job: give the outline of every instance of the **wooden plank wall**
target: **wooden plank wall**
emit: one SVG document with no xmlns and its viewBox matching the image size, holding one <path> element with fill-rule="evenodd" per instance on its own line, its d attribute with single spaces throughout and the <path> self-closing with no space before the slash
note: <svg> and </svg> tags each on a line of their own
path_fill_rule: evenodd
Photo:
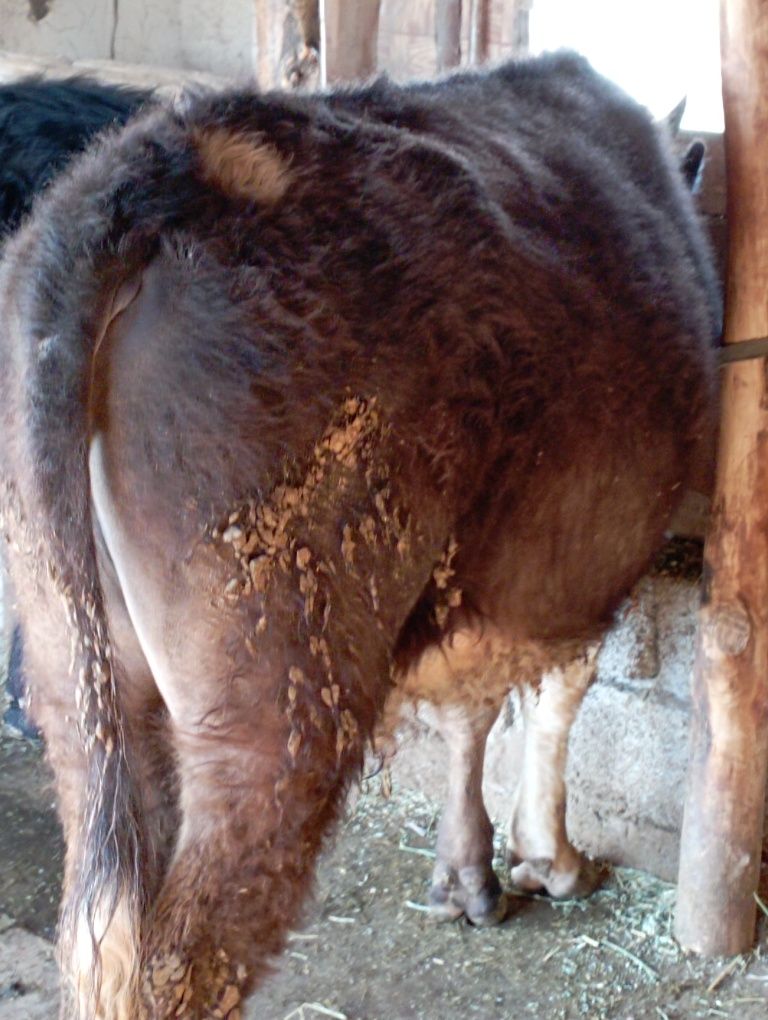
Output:
<svg viewBox="0 0 768 1020">
<path fill-rule="evenodd" d="M 440 48 L 445 54 L 445 45 L 438 47 L 437 10 L 451 8 L 460 13 L 460 63 L 467 64 L 470 57 L 470 29 L 473 13 L 481 11 L 485 27 L 479 45 L 489 60 L 495 61 L 527 52 L 527 17 L 534 0 L 397 0 L 380 0 L 378 23 L 378 39 L 374 50 L 361 61 L 351 54 L 346 58 L 334 44 L 341 34 L 348 39 L 355 36 L 353 21 L 369 27 L 375 37 L 376 25 L 370 9 L 376 5 L 372 0 L 325 0 L 330 74 L 332 80 L 356 68 L 369 73 L 375 69 L 385 71 L 397 80 L 428 77 L 454 64 L 455 60 L 439 59 Z M 297 39 L 296 26 L 303 8 L 309 6 L 308 0 L 264 0 L 256 5 L 255 22 L 256 52 L 255 69 L 262 88 L 284 84 L 284 69 L 289 58 L 285 41 Z"/>
<path fill-rule="evenodd" d="M 431 76 L 439 70 L 435 20 L 436 0 L 382 0 L 379 33 L 379 68 L 398 80 Z M 526 16 L 532 6 L 533 0 L 491 0 L 488 4 L 488 21 L 486 45 L 489 60 L 494 61 L 527 52 Z M 463 0 L 461 16 L 461 63 L 468 63 L 472 4 L 482 0 Z"/>
</svg>

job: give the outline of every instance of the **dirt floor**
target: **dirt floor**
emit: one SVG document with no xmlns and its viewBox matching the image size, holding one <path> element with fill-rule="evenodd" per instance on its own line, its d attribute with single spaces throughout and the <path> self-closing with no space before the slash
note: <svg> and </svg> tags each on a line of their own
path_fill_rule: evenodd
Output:
<svg viewBox="0 0 768 1020">
<path fill-rule="evenodd" d="M 700 961 L 683 956 L 669 933 L 674 889 L 637 871 L 617 870 L 608 876 L 603 887 L 588 900 L 557 903 L 542 898 L 513 896 L 507 922 L 493 930 L 478 930 L 462 922 L 437 927 L 429 921 L 422 904 L 427 891 L 437 810 L 423 797 L 398 789 L 386 800 L 378 778 L 369 782 L 350 811 L 334 846 L 321 865 L 315 901 L 302 931 L 294 933 L 276 974 L 250 1003 L 247 1020 L 385 1020 L 467 1018 L 631 1020 L 722 1017 L 734 1020 L 764 1020 L 768 1015 L 768 916 L 761 916 L 758 944 L 753 954 L 733 960 Z M 56 1020 L 55 974 L 49 944 L 54 930 L 62 850 L 45 771 L 38 751 L 25 742 L 1 738 L 0 743 L 0 1020 Z"/>
</svg>

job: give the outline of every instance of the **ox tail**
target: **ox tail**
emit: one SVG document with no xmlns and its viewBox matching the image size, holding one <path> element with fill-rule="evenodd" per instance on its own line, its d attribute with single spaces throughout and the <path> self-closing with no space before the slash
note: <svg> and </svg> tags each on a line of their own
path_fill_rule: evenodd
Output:
<svg viewBox="0 0 768 1020">
<path fill-rule="evenodd" d="M 145 897 L 142 881 L 142 836 L 138 798 L 133 787 L 118 696 L 117 673 L 97 563 L 87 457 L 89 441 L 87 399 L 91 366 L 90 344 L 82 337 L 64 333 L 38 341 L 29 355 L 27 424 L 31 471 L 25 503 L 35 510 L 49 581 L 61 599 L 68 620 L 71 645 L 71 682 L 75 684 L 74 701 L 86 769 L 78 833 L 70 830 L 66 881 L 60 933 L 62 965 L 75 1001 L 66 1006 L 67 1014 L 90 1020 L 128 1020 L 135 1017 L 140 929 Z"/>
<path fill-rule="evenodd" d="M 151 209 L 151 223 L 136 223 L 137 216 L 120 197 L 137 195 L 139 177 L 162 181 L 162 169 L 144 164 L 171 160 L 168 147 L 140 148 L 140 158 L 129 161 L 130 138 L 124 144 L 108 143 L 103 152 L 88 156 L 54 186 L 37 206 L 38 215 L 9 242 L 0 281 L 0 319 L 4 324 L 19 410 L 14 422 L 19 503 L 47 578 L 44 583 L 61 601 L 71 644 L 69 681 L 79 737 L 77 769 L 86 775 L 74 818 L 67 817 L 67 862 L 60 928 L 60 956 L 67 987 L 61 1014 L 70 1020 L 137 1020 L 140 930 L 147 902 L 143 880 L 147 841 L 143 833 L 140 795 L 129 766 L 130 752 L 121 715 L 117 676 L 97 558 L 88 463 L 92 377 L 95 351 L 116 292 L 151 254 L 151 240 L 172 210 L 173 198 L 162 208 L 162 194 L 143 196 Z M 140 243 L 125 237 L 133 225 L 143 235 Z"/>
</svg>

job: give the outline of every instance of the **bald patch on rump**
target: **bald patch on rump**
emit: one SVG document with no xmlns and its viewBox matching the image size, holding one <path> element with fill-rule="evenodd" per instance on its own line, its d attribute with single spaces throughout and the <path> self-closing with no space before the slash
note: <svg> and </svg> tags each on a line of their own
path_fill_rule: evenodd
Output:
<svg viewBox="0 0 768 1020">
<path fill-rule="evenodd" d="M 264 204 L 274 204 L 283 197 L 290 183 L 289 165 L 272 145 L 264 142 L 258 134 L 251 135 L 222 128 L 196 129 L 192 137 L 200 155 L 206 180 L 224 192 L 240 198 Z"/>
</svg>

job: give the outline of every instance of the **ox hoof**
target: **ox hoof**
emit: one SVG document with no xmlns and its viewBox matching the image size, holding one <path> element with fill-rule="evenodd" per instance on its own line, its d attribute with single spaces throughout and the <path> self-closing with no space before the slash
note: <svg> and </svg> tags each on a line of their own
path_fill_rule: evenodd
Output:
<svg viewBox="0 0 768 1020">
<path fill-rule="evenodd" d="M 474 925 L 481 927 L 493 926 L 504 920 L 507 910 L 507 901 L 497 877 L 491 868 L 474 866 L 458 869 L 437 865 L 429 897 L 430 915 L 437 922 L 453 921 L 464 915 Z"/>
<path fill-rule="evenodd" d="M 510 854 L 510 880 L 516 888 L 530 892 L 544 892 L 554 899 L 574 899 L 589 896 L 602 881 L 603 872 L 599 866 L 574 852 L 573 857 L 564 865 L 556 865 L 550 858 L 530 859 L 521 861 L 518 857 Z"/>
</svg>

